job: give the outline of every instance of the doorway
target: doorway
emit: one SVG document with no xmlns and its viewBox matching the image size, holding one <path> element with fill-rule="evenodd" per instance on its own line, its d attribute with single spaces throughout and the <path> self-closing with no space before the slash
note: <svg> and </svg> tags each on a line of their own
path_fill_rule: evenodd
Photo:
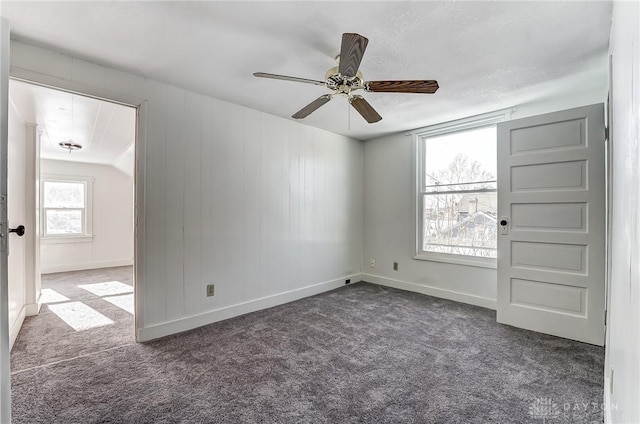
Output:
<svg viewBox="0 0 640 424">
<path fill-rule="evenodd" d="M 9 198 L 18 212 L 9 217 L 12 226 L 23 220 L 26 228 L 24 238 L 11 236 L 9 262 L 9 288 L 10 308 L 20 308 L 25 312 L 13 314 L 12 333 L 12 373 L 135 342 L 134 331 L 134 283 L 133 279 L 134 241 L 135 145 L 137 110 L 129 106 L 12 79 L 9 86 L 10 108 L 10 132 L 15 140 L 9 139 Z M 23 171 L 11 171 L 24 163 Z M 18 153 L 12 155 L 13 145 Z M 21 197 L 19 187 L 25 188 Z"/>
</svg>

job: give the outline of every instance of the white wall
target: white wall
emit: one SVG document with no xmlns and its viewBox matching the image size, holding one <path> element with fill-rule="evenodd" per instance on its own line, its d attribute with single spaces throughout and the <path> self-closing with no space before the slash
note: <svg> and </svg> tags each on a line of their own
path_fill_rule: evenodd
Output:
<svg viewBox="0 0 640 424">
<path fill-rule="evenodd" d="M 9 109 L 8 154 L 8 167 L 7 188 L 8 198 L 7 209 L 9 225 L 13 228 L 26 224 L 25 197 L 25 145 L 26 129 L 25 124 L 11 100 Z M 26 257 L 25 237 L 20 237 L 15 234 L 9 234 L 8 279 L 10 348 L 14 343 L 25 317 L 26 291 Z M 32 227 L 26 230 L 33 231 Z"/>
<path fill-rule="evenodd" d="M 13 75 L 68 89 L 143 105 L 141 113 L 144 124 L 139 130 L 137 187 L 143 190 L 135 196 L 144 219 L 143 236 L 139 238 L 141 253 L 137 267 L 137 325 L 139 340 L 145 340 L 291 300 L 343 285 L 346 277 L 358 278 L 362 261 L 362 147 L 361 142 L 145 78 L 135 76 L 65 55 L 13 41 L 11 62 Z M 205 285 L 216 284 L 215 297 L 205 297 Z"/>
<path fill-rule="evenodd" d="M 135 144 L 132 143 L 125 151 L 121 153 L 119 157 L 114 161 L 113 165 L 115 168 L 131 177 L 132 179 L 134 178 L 135 164 Z"/>
<path fill-rule="evenodd" d="M 414 246 L 414 213 L 412 209 L 414 198 L 412 138 L 402 133 L 367 141 L 364 147 L 364 247 L 363 280 L 388 285 L 488 307 L 495 309 L 497 282 L 496 271 L 492 269 L 456 265 L 411 259 L 416 254 Z M 399 262 L 399 271 L 393 271 L 393 262 Z M 374 269 L 370 266 L 370 259 L 375 259 L 376 265 Z"/>
<path fill-rule="evenodd" d="M 640 201 L 639 197 L 640 175 L 640 4 L 636 2 L 614 2 L 610 49 L 612 57 L 612 171 L 612 195 L 611 272 L 608 324 L 608 342 L 606 348 L 605 391 L 608 407 L 605 421 L 612 423 L 640 423 L 640 230 L 639 221 Z"/>
<path fill-rule="evenodd" d="M 41 257 L 41 273 L 48 273 L 129 265 L 133 264 L 134 241 L 133 210 L 134 187 L 133 178 L 112 166 L 42 159 L 40 169 L 41 175 L 81 176 L 94 178 L 93 189 L 93 241 L 73 243 L 51 243 L 43 240 L 40 245 Z"/>
<path fill-rule="evenodd" d="M 411 259 L 415 254 L 414 194 L 413 138 L 403 132 L 367 141 L 364 146 L 364 246 L 363 279 L 368 281 L 496 309 L 497 271 L 492 269 Z M 545 102 L 538 102 L 515 106 L 510 118 L 515 119 L 589 104 L 600 103 L 605 99 L 606 78 L 602 77 L 602 88 L 571 97 L 552 97 Z M 399 271 L 393 271 L 392 262 L 399 262 Z M 376 259 L 376 268 L 370 267 L 370 259 Z"/>
</svg>

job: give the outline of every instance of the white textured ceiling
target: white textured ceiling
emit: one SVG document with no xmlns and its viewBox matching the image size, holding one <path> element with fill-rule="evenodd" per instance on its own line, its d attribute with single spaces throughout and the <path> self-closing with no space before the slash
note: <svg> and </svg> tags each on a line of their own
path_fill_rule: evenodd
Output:
<svg viewBox="0 0 640 424">
<path fill-rule="evenodd" d="M 369 38 L 369 44 L 361 65 L 366 80 L 406 79 L 438 79 L 441 88 L 435 95 L 413 94 L 364 93 L 365 97 L 384 118 L 380 123 L 368 124 L 353 110 L 349 129 L 347 102 L 342 98 L 336 98 L 304 120 L 305 124 L 362 139 L 418 127 L 453 118 L 523 103 L 541 101 L 550 96 L 568 96 L 588 90 L 604 89 L 606 82 L 607 51 L 611 11 L 611 2 L 428 2 L 184 2 L 17 2 L 3 1 L 2 12 L 11 22 L 14 38 L 55 48 L 75 55 L 283 117 L 289 117 L 300 108 L 326 92 L 326 88 L 304 84 L 254 78 L 251 73 L 258 71 L 322 80 L 327 69 L 335 65 L 342 32 L 357 32 Z"/>
<path fill-rule="evenodd" d="M 129 160 L 123 156 L 134 155 L 132 147 L 135 140 L 135 126 L 136 112 L 133 108 L 65 92 L 12 80 L 9 87 L 9 96 L 25 122 L 36 124 L 42 133 L 41 142 L 41 158 L 79 162 L 105 164 L 117 166 L 120 161 Z M 58 143 L 69 141 L 82 145 L 82 150 L 70 152 L 61 148 Z"/>
</svg>

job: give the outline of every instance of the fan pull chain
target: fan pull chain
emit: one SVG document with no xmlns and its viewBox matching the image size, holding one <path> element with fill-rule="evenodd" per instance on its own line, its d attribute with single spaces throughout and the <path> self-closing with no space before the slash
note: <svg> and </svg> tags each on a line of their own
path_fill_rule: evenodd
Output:
<svg viewBox="0 0 640 424">
<path fill-rule="evenodd" d="M 350 100 L 349 98 L 347 102 L 348 114 L 348 131 L 350 131 L 351 127 L 350 128 L 351 122 L 351 113 Z"/>
</svg>

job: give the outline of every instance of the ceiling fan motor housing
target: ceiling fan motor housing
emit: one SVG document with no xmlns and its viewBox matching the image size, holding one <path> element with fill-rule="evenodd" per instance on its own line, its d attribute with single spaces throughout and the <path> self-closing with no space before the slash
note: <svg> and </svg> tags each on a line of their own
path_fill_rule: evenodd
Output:
<svg viewBox="0 0 640 424">
<path fill-rule="evenodd" d="M 337 92 L 334 94 L 344 94 L 348 95 L 351 91 L 364 88 L 363 84 L 364 78 L 362 72 L 358 71 L 355 76 L 351 77 L 345 76 L 340 73 L 337 66 L 331 68 L 325 73 L 326 87 Z"/>
</svg>

